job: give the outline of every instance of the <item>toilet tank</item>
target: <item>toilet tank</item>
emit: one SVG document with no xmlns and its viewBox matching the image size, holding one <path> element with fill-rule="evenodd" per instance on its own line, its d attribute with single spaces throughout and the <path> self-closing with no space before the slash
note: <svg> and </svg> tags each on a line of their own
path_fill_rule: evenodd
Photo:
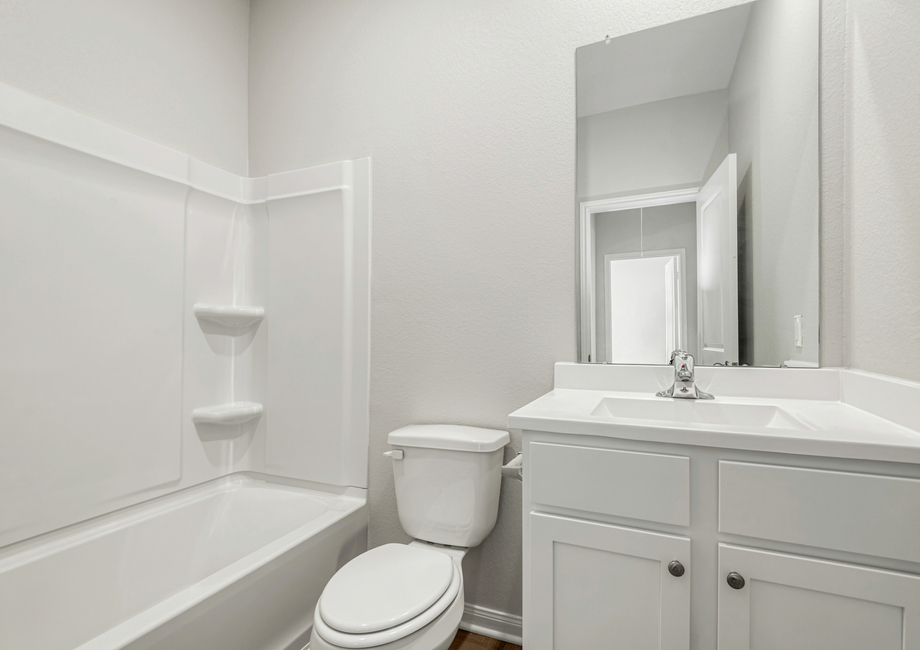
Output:
<svg viewBox="0 0 920 650">
<path fill-rule="evenodd" d="M 503 447 L 511 440 L 507 431 L 452 425 L 412 425 L 390 432 L 388 441 L 396 450 L 393 465 L 399 519 L 404 530 L 415 539 L 453 546 L 474 547 L 481 543 L 491 531 L 496 521 L 500 491 Z"/>
</svg>

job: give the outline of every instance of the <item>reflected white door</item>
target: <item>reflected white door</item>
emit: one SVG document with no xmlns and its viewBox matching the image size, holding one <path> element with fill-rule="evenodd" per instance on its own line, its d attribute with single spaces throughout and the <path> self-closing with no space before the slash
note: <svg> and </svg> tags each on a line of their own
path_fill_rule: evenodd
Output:
<svg viewBox="0 0 920 650">
<path fill-rule="evenodd" d="M 680 303 L 678 259 L 677 257 L 668 257 L 664 268 L 665 282 L 665 298 L 664 302 L 666 330 L 665 335 L 665 356 L 669 359 L 672 351 L 681 348 L 680 315 Z"/>
<path fill-rule="evenodd" d="M 737 174 L 737 156 L 730 153 L 700 191 L 697 201 L 698 292 L 700 346 L 698 363 L 707 365 L 739 361 L 738 319 Z"/>
<path fill-rule="evenodd" d="M 607 333 L 607 361 L 613 363 L 640 364 L 660 364 L 669 362 L 671 351 L 682 346 L 682 298 L 680 270 L 682 265 L 682 254 L 660 251 L 640 254 L 610 255 L 605 256 L 607 307 L 606 311 Z"/>
</svg>

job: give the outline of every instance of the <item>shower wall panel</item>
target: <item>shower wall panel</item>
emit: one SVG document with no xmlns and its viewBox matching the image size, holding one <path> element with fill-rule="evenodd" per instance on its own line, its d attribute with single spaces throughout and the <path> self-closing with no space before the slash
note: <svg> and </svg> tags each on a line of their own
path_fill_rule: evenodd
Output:
<svg viewBox="0 0 920 650">
<path fill-rule="evenodd" d="M 306 193 L 268 201 L 269 229 L 269 300 L 271 307 L 268 332 L 268 428 L 265 453 L 266 469 L 274 473 L 334 485 L 367 486 L 369 249 L 370 245 L 370 160 L 362 160 L 323 166 L 285 175 Z M 289 193 L 278 183 L 273 193 L 284 197 Z"/>
<path fill-rule="evenodd" d="M 180 477 L 184 216 L 187 187 L 0 126 L 0 195 L 4 207 L 0 225 L 0 408 L 3 419 L 3 449 L 0 455 L 0 546 L 105 512 L 121 497 L 176 482 Z"/>
<path fill-rule="evenodd" d="M 199 407 L 240 402 L 264 403 L 267 322 L 233 337 L 201 326 L 194 312 L 194 305 L 200 304 L 266 307 L 267 299 L 267 260 L 264 242 L 267 238 L 268 224 L 264 204 L 245 204 L 193 189 L 189 192 L 186 217 L 186 253 L 184 313 L 184 363 L 182 424 L 184 445 L 182 463 L 183 483 L 196 483 L 234 471 L 250 469 L 261 471 L 266 419 L 261 417 L 239 425 L 231 426 L 192 422 L 192 412 Z"/>
<path fill-rule="evenodd" d="M 238 471 L 267 472 L 329 485 L 367 487 L 370 208 L 370 160 L 347 161 L 260 178 L 240 177 L 0 83 L 0 415 L 0 547 Z M 238 331 L 232 321 L 208 319 L 231 310 L 263 315 Z M 256 416 L 243 422 L 230 416 L 255 410 Z M 217 417 L 194 417 L 197 408 Z"/>
</svg>

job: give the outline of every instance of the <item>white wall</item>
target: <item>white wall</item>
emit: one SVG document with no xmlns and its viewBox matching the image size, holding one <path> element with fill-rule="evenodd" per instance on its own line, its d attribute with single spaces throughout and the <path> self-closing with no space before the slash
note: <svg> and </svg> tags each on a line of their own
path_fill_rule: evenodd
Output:
<svg viewBox="0 0 920 650">
<path fill-rule="evenodd" d="M 579 118 L 577 124 L 577 197 L 581 201 L 623 194 L 635 194 L 672 189 L 701 186 L 729 153 L 727 124 L 728 112 L 728 93 L 724 90 L 717 90 L 615 110 Z"/>
<path fill-rule="evenodd" d="M 853 367 L 920 381 L 920 125 L 920 65 L 920 4 L 912 0 L 849 0 L 848 41 L 849 51 L 847 161 L 848 207 L 846 248 L 848 256 L 846 319 L 847 363 Z"/>
<path fill-rule="evenodd" d="M 246 174 L 248 162 L 248 126 L 247 103 L 249 0 L 144 0 L 136 2 L 117 0 L 54 0 L 24 1 L 8 0 L 0 3 L 0 81 L 188 154 L 197 159 L 238 174 Z"/>
<path fill-rule="evenodd" d="M 818 249 L 819 179 L 818 138 L 819 17 L 818 3 L 799 0 L 764 0 L 754 3 L 729 88 L 729 150 L 738 154 L 738 177 L 746 196 L 748 255 L 751 267 L 753 310 L 750 320 L 751 364 L 778 364 L 785 360 L 818 361 Z M 804 346 L 795 348 L 793 315 L 803 315 Z"/>
<path fill-rule="evenodd" d="M 369 155 L 374 159 L 374 208 L 371 369 L 370 545 L 407 539 L 397 520 L 390 461 L 382 457 L 388 431 L 410 423 L 439 421 L 503 428 L 510 412 L 552 388 L 552 362 L 575 359 L 574 210 L 575 164 L 575 48 L 598 40 L 739 3 L 731 0 L 641 0 L 537 3 L 515 0 L 482 3 L 415 0 L 314 2 L 254 0 L 250 20 L 250 141 L 252 174 L 270 173 L 323 162 Z M 521 613 L 520 486 L 505 480 L 497 529 L 466 561 L 468 602 L 510 613 Z"/>
</svg>

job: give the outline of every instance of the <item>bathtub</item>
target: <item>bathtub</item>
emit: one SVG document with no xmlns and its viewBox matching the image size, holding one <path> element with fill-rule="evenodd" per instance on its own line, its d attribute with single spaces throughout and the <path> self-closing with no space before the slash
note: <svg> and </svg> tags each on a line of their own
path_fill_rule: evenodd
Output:
<svg viewBox="0 0 920 650">
<path fill-rule="evenodd" d="M 366 549 L 367 514 L 363 489 L 343 488 L 331 493 L 277 482 L 267 476 L 236 474 L 7 547 L 0 550 L 0 647 L 4 650 L 150 650 L 302 650 L 309 641 L 313 610 L 325 584 L 340 566 Z"/>
</svg>

